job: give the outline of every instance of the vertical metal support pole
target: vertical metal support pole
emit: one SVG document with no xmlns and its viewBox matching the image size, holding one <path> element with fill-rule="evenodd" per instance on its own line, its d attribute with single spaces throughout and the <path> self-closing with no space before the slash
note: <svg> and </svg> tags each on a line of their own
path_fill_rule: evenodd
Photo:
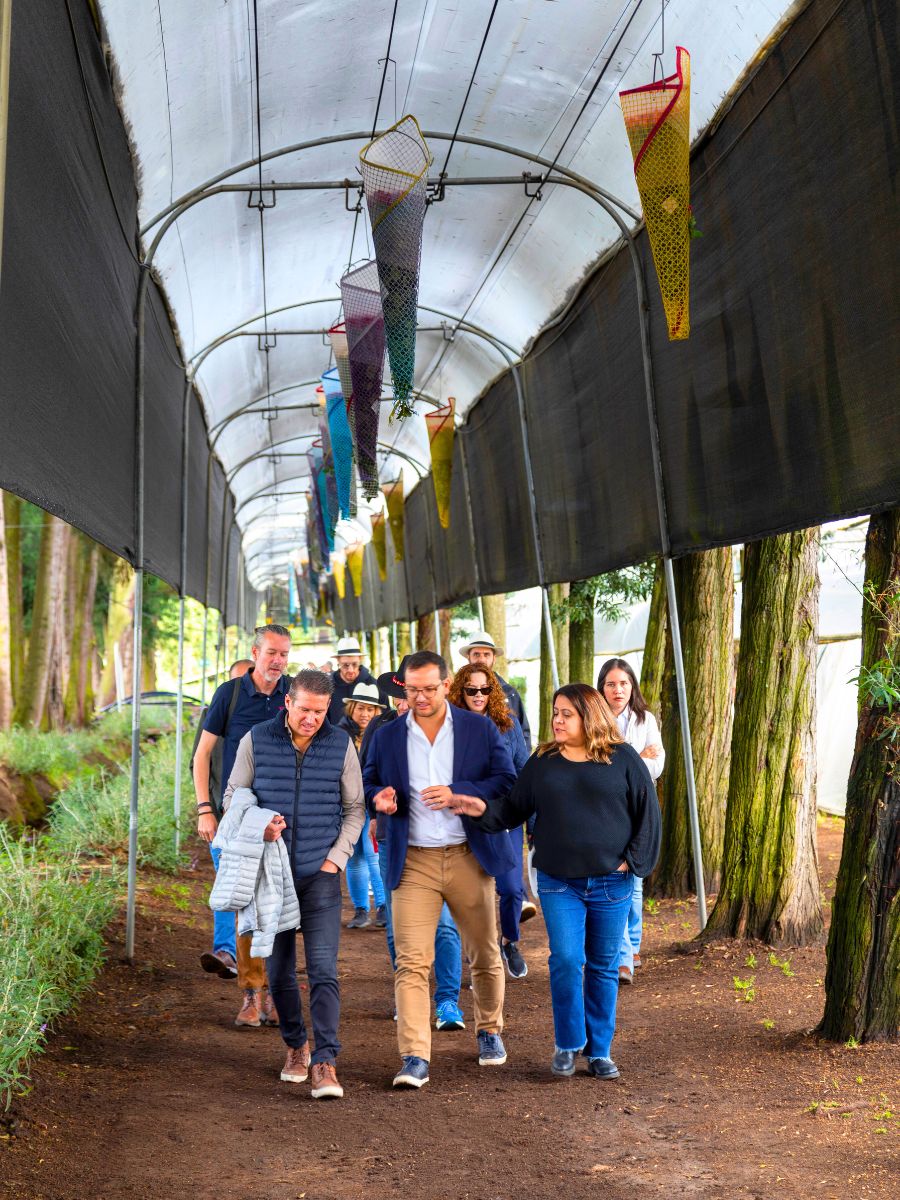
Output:
<svg viewBox="0 0 900 1200">
<path fill-rule="evenodd" d="M 483 604 L 481 590 L 474 522 L 465 443 L 464 427 L 457 428 L 457 434 L 459 441 L 464 490 L 472 552 L 476 596 L 475 597 L 478 615 L 479 629 L 484 630 L 485 626 Z"/>
<path fill-rule="evenodd" d="M 436 654 L 441 655 L 442 651 L 440 621 L 440 617 L 439 610 L 435 608 L 433 616 L 435 635 Z"/>
<path fill-rule="evenodd" d="M 399 665 L 398 654 L 398 631 L 397 627 L 398 623 L 394 621 L 391 626 L 392 664 L 395 668 Z"/>
<path fill-rule="evenodd" d="M 182 419 L 181 535 L 179 618 L 178 641 L 178 670 L 175 743 L 175 771 L 173 805 L 174 843 L 176 857 L 180 849 L 180 836 L 184 719 L 184 643 L 188 530 L 189 421 L 192 385 L 190 375 L 185 379 Z"/>
<path fill-rule="evenodd" d="M 0 0 L 0 262 L 2 262 L 3 228 L 6 173 L 7 138 L 10 69 L 11 21 L 12 0 Z"/>
<path fill-rule="evenodd" d="M 211 514 L 211 482 L 213 458 L 207 447 L 205 515 L 206 555 L 204 589 L 204 616 L 201 675 L 201 691 L 200 695 L 201 703 L 206 704 L 208 638 L 208 613 L 210 597 L 211 555 L 212 540 L 210 534 Z"/>
<path fill-rule="evenodd" d="M 135 483 L 134 506 L 135 532 L 135 580 L 133 618 L 132 711 L 128 855 L 125 955 L 128 962 L 133 962 L 135 937 L 138 812 L 140 772 L 140 729 L 141 707 L 144 534 L 144 468 L 145 462 L 144 415 L 144 361 L 145 349 L 144 328 L 149 269 L 146 263 L 141 265 L 136 310 L 135 414 Z"/>
</svg>

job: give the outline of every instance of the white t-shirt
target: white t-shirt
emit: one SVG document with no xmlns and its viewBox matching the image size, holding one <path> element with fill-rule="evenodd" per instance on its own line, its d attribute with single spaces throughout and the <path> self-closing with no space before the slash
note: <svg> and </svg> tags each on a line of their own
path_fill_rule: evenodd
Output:
<svg viewBox="0 0 900 1200">
<path fill-rule="evenodd" d="M 617 718 L 620 731 L 625 739 L 639 754 L 649 745 L 658 745 L 662 751 L 657 758 L 642 758 L 644 763 L 648 769 L 654 782 L 658 779 L 662 772 L 665 762 L 665 755 L 657 722 L 652 713 L 647 710 L 643 722 L 639 722 L 637 717 L 629 704 Z"/>
</svg>

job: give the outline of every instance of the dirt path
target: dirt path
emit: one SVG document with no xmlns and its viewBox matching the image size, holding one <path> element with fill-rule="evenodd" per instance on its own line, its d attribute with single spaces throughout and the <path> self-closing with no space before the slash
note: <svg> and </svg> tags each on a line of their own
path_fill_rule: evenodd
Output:
<svg viewBox="0 0 900 1200">
<path fill-rule="evenodd" d="M 552 1079 L 546 1066 L 552 1049 L 545 944 L 540 920 L 527 925 L 523 945 L 531 970 L 526 980 L 507 982 L 507 1067 L 478 1069 L 471 1032 L 436 1035 L 431 1084 L 420 1093 L 392 1093 L 388 1085 L 397 1062 L 391 984 L 381 931 L 345 932 L 341 956 L 343 996 L 341 1077 L 348 1092 L 343 1102 L 313 1103 L 306 1089 L 277 1081 L 283 1050 L 276 1030 L 237 1031 L 230 1025 L 238 1002 L 236 986 L 201 974 L 195 963 L 210 924 L 203 904 L 210 874 L 203 860 L 178 879 L 144 876 L 134 970 L 114 959 L 122 930 L 115 929 L 110 964 L 78 1012 L 63 1022 L 35 1068 L 33 1092 L 12 1107 L 0 1153 L 0 1197 L 33 1200 L 298 1200 L 379 1200 L 400 1192 L 426 1200 L 564 1200 L 660 1197 L 858 1198 L 896 1196 L 900 1167 L 896 1118 L 900 1054 L 896 1047 L 835 1048 L 805 1036 L 821 1014 L 824 956 L 821 947 L 793 953 L 786 973 L 755 945 L 756 968 L 745 966 L 749 947 L 723 943 L 701 954 L 677 952 L 677 943 L 692 930 L 692 908 L 668 902 L 647 919 L 644 963 L 636 985 L 622 992 L 615 1055 L 624 1075 L 619 1083 Z M 824 893 L 832 895 L 841 828 L 831 821 L 819 831 Z M 755 978 L 752 1001 L 732 980 Z M 462 1005 L 471 1016 L 471 993 L 465 992 Z"/>
</svg>

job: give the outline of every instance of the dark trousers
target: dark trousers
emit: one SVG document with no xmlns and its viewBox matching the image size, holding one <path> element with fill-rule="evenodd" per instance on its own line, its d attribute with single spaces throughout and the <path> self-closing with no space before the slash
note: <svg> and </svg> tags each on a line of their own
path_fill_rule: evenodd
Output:
<svg viewBox="0 0 900 1200">
<path fill-rule="evenodd" d="M 499 904 L 501 933 L 506 941 L 518 942 L 520 934 L 520 920 L 522 904 L 526 897 L 523 879 L 523 826 L 508 831 L 516 865 L 508 871 L 495 876 L 496 888 L 500 898 Z"/>
<path fill-rule="evenodd" d="M 341 922 L 341 897 L 340 874 L 320 871 L 313 875 L 294 880 L 300 907 L 303 942 L 309 989 L 310 1014 L 315 1046 L 311 1062 L 333 1062 L 339 1052 L 338 1028 L 340 1007 L 337 961 Z M 276 935 L 272 953 L 266 962 L 270 993 L 278 1013 L 281 1036 L 288 1046 L 299 1049 L 308 1039 L 302 1011 L 296 972 L 296 931 L 290 930 Z"/>
</svg>

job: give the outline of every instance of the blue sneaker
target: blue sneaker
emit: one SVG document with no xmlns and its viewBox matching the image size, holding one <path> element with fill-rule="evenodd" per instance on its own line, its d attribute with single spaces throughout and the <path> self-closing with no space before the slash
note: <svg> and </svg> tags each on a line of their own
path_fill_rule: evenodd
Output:
<svg viewBox="0 0 900 1200">
<path fill-rule="evenodd" d="M 403 1056 L 401 1069 L 395 1076 L 393 1080 L 393 1087 L 403 1087 L 420 1088 L 429 1081 L 429 1065 L 427 1061 L 417 1056 Z"/>
<path fill-rule="evenodd" d="M 464 1030 L 465 1026 L 463 1014 L 457 1003 L 448 1000 L 441 1003 L 436 1010 L 436 1030 L 443 1031 Z"/>
<path fill-rule="evenodd" d="M 499 1034 L 480 1031 L 477 1036 L 479 1055 L 479 1065 L 503 1065 L 507 1060 L 507 1056 L 503 1042 Z"/>
</svg>

